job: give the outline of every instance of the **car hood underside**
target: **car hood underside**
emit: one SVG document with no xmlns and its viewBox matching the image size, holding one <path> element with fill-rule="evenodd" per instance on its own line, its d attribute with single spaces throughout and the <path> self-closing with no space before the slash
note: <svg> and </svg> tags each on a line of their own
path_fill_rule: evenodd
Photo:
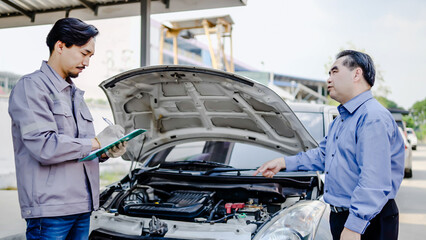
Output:
<svg viewBox="0 0 426 240">
<path fill-rule="evenodd" d="M 140 128 L 148 130 L 143 136 L 129 142 L 127 153 L 122 158 L 141 161 L 147 155 L 182 142 L 201 140 L 228 140 L 246 142 L 256 144 L 288 154 L 294 154 L 316 147 L 317 143 L 309 134 L 286 103 L 274 92 L 265 86 L 247 78 L 230 73 L 205 68 L 182 66 L 154 66 L 129 71 L 104 81 L 100 85 L 108 97 L 116 123 L 124 127 L 127 132 Z"/>
</svg>

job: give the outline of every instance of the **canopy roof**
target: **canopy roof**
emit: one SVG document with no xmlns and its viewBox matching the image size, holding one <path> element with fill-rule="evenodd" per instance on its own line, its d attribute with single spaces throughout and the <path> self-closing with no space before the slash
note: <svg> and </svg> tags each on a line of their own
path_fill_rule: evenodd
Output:
<svg viewBox="0 0 426 240">
<path fill-rule="evenodd" d="M 61 18 L 69 16 L 79 18 L 83 20 L 91 20 L 131 16 L 136 16 L 141 14 L 141 0 L 0 0 L 0 28 L 5 28 L 46 24 L 51 24 Z M 150 11 L 151 14 L 166 13 L 174 12 L 238 6 L 245 6 L 247 0 L 160 0 L 151 0 Z"/>
</svg>

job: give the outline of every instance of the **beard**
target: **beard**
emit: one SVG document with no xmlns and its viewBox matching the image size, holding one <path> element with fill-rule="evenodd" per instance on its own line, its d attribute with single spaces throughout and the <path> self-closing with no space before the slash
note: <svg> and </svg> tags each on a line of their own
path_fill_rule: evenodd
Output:
<svg viewBox="0 0 426 240">
<path fill-rule="evenodd" d="M 68 76 L 70 78 L 77 78 L 79 74 L 80 73 L 69 73 Z"/>
<path fill-rule="evenodd" d="M 71 78 L 77 78 L 79 75 L 84 69 L 84 67 L 77 67 L 74 69 L 70 69 L 68 72 L 68 77 Z"/>
</svg>

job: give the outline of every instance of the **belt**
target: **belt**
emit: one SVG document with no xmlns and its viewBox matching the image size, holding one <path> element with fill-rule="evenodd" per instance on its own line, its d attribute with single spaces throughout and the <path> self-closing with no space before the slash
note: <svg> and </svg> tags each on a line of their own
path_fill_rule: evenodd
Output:
<svg viewBox="0 0 426 240">
<path fill-rule="evenodd" d="M 335 213 L 339 213 L 349 211 L 349 208 L 343 207 L 338 207 L 331 205 L 330 206 L 331 211 Z"/>
</svg>

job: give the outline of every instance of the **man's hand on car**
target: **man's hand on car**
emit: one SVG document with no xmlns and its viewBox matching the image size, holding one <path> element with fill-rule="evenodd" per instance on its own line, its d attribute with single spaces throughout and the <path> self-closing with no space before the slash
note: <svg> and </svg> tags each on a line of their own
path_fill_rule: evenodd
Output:
<svg viewBox="0 0 426 240">
<path fill-rule="evenodd" d="M 260 167 L 259 167 L 253 175 L 254 176 L 255 176 L 259 173 L 262 173 L 263 176 L 268 178 L 272 178 L 275 174 L 279 172 L 280 170 L 285 168 L 285 161 L 283 157 L 279 158 L 277 158 L 269 161 L 265 163 Z"/>
</svg>

